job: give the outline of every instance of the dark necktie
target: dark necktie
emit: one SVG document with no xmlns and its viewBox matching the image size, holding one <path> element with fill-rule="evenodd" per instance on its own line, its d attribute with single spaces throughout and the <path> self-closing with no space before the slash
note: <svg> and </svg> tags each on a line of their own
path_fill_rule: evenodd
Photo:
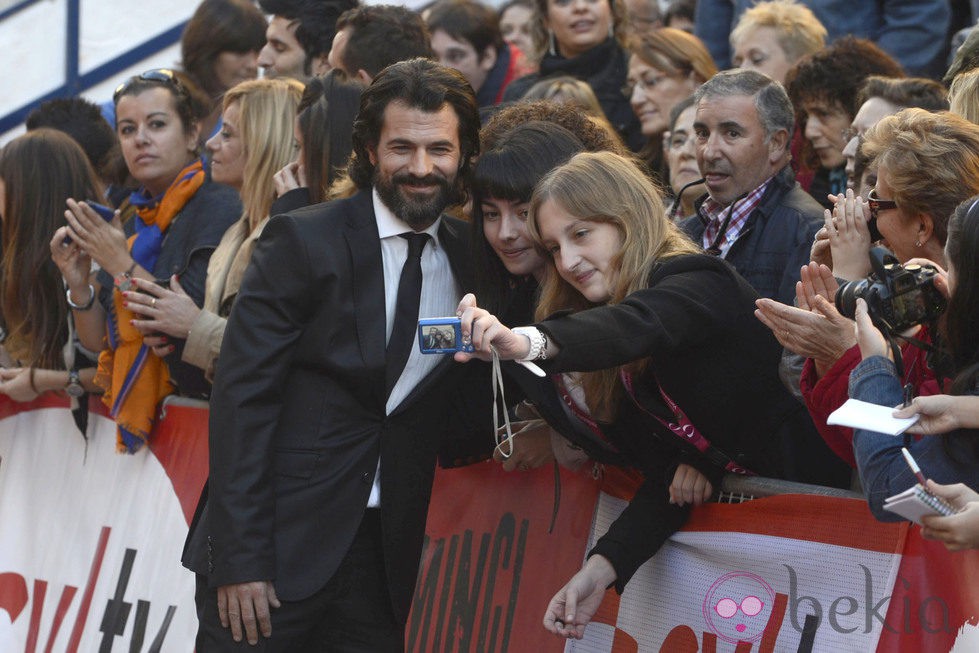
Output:
<svg viewBox="0 0 979 653">
<path fill-rule="evenodd" d="M 400 276 L 393 326 L 386 350 L 386 389 L 388 396 L 400 376 L 407 361 L 414 342 L 419 310 L 422 281 L 421 256 L 425 245 L 430 238 L 429 234 L 409 232 L 399 235 L 408 241 L 408 254 Z"/>
</svg>

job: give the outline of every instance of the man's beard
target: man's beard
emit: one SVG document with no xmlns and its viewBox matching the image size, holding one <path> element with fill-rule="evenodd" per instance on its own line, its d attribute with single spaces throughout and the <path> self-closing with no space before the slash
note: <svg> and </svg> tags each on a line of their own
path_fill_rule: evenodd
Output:
<svg viewBox="0 0 979 653">
<path fill-rule="evenodd" d="M 406 173 L 396 174 L 388 180 L 375 168 L 374 175 L 374 185 L 382 201 L 397 216 L 418 232 L 432 225 L 452 200 L 453 192 L 453 182 L 440 174 L 434 173 L 421 177 Z M 417 195 L 401 188 L 401 184 L 428 184 L 436 186 L 435 192 L 427 196 Z"/>
</svg>

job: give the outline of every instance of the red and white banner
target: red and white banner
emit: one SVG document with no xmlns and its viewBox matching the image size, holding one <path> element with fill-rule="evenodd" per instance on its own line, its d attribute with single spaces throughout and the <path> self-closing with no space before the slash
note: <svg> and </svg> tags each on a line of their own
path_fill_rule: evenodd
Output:
<svg viewBox="0 0 979 653">
<path fill-rule="evenodd" d="M 797 495 L 761 499 L 740 505 L 711 505 L 695 510 L 688 525 L 639 571 L 621 598 L 610 591 L 582 642 L 565 642 L 546 633 L 540 624 L 547 601 L 579 567 L 589 546 L 623 507 L 637 479 L 612 472 L 599 481 L 584 473 L 560 472 L 558 493 L 553 467 L 508 475 L 491 462 L 437 473 L 419 581 L 406 633 L 406 650 L 419 652 L 579 652 L 772 653 L 816 651 L 955 652 L 979 650 L 979 553 L 953 554 L 921 538 L 915 526 L 876 523 L 861 501 Z M 196 626 L 192 575 L 180 566 L 179 558 L 188 523 L 207 472 L 207 409 L 169 406 L 148 449 L 134 456 L 116 454 L 114 425 L 101 413 L 91 412 L 87 443 L 78 431 L 63 401 L 51 397 L 20 407 L 0 398 L 0 652 L 192 651 Z"/>
</svg>

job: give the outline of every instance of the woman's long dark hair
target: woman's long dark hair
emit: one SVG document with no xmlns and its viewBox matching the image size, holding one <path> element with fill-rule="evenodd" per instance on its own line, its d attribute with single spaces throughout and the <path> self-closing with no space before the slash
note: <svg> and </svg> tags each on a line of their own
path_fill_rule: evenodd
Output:
<svg viewBox="0 0 979 653">
<path fill-rule="evenodd" d="M 5 201 L 2 207 L 2 266 L 0 270 L 0 313 L 8 333 L 7 343 L 12 354 L 26 366 L 53 369 L 64 369 L 62 350 L 68 338 L 67 317 L 68 313 L 62 276 L 51 258 L 50 244 L 54 231 L 65 224 L 66 199 L 99 201 L 103 195 L 96 175 L 80 146 L 63 132 L 42 128 L 28 133 L 8 143 L 0 153 L 0 177 L 5 187 Z"/>
<path fill-rule="evenodd" d="M 358 111 L 363 87 L 352 81 L 347 81 L 332 71 L 325 76 L 311 79 L 307 85 L 298 109 L 297 119 L 304 144 L 304 158 L 302 162 L 306 175 L 310 199 L 313 204 L 325 201 L 328 190 L 333 182 L 346 167 L 352 151 L 352 127 Z"/>
<path fill-rule="evenodd" d="M 946 243 L 946 254 L 947 262 L 954 272 L 954 288 L 949 299 L 945 320 L 944 334 L 954 376 L 951 390 L 952 394 L 967 394 L 975 391 L 979 376 L 979 277 L 979 194 L 959 204 L 948 223 L 948 237 Z"/>
<path fill-rule="evenodd" d="M 575 154 L 584 150 L 584 145 L 573 133 L 557 124 L 541 121 L 530 121 L 514 128 L 479 158 L 474 170 L 471 194 L 473 199 L 472 212 L 473 235 L 471 245 L 476 275 L 476 293 L 481 306 L 494 313 L 502 313 L 508 306 L 514 286 L 520 281 L 508 272 L 484 236 L 482 205 L 483 200 L 491 198 L 528 203 L 538 181 L 552 169 L 566 162 Z"/>
</svg>

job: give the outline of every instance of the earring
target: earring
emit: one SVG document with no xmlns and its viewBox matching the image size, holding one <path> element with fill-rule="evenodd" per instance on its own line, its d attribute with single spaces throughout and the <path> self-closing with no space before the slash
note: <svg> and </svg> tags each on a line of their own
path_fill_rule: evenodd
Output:
<svg viewBox="0 0 979 653">
<path fill-rule="evenodd" d="M 921 247 L 922 245 L 922 244 L 919 239 L 915 244 L 916 247 Z"/>
<path fill-rule="evenodd" d="M 553 30 L 549 29 L 548 28 L 549 47 L 549 51 L 548 49 L 550 55 L 555 56 L 556 54 L 556 49 L 555 38 Z"/>
</svg>

